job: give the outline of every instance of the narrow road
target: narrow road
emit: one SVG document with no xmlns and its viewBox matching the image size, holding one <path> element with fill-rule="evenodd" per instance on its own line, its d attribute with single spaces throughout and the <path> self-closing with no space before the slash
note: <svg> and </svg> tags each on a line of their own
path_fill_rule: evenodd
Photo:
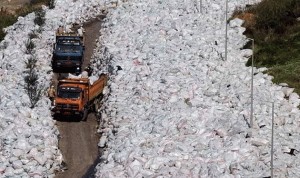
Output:
<svg viewBox="0 0 300 178">
<path fill-rule="evenodd" d="M 66 120 L 64 121 L 59 121 L 57 124 L 60 132 L 59 147 L 63 155 L 66 165 L 67 170 L 59 173 L 56 177 L 59 178 L 81 178 L 85 174 L 89 167 L 93 165 L 94 161 L 98 156 L 98 147 L 97 145 L 99 141 L 99 135 L 96 134 L 98 122 L 94 113 L 90 113 L 88 118 L 86 122 L 71 122 Z"/>
<path fill-rule="evenodd" d="M 96 40 L 99 36 L 99 31 L 101 27 L 101 21 L 103 20 L 104 16 L 102 16 L 88 22 L 82 25 L 85 30 L 85 54 L 84 52 L 85 59 L 83 62 L 82 68 L 83 70 L 87 68 L 91 58 L 92 57 L 94 48 L 95 48 Z"/>
<path fill-rule="evenodd" d="M 100 137 L 96 132 L 97 131 L 98 121 L 95 113 L 90 113 L 86 122 L 82 122 L 74 121 L 74 118 L 70 118 L 66 117 L 59 121 L 57 121 L 57 126 L 60 132 L 59 147 L 62 153 L 64 161 L 66 164 L 66 171 L 57 173 L 56 178 L 81 178 L 88 170 L 93 164 L 99 155 L 98 148 L 98 144 Z M 99 36 L 99 32 L 101 25 L 101 18 L 95 19 L 85 24 L 84 23 L 85 35 L 85 59 L 83 63 L 82 69 L 84 70 L 88 65 L 94 49 L 95 45 L 95 41 Z"/>
</svg>

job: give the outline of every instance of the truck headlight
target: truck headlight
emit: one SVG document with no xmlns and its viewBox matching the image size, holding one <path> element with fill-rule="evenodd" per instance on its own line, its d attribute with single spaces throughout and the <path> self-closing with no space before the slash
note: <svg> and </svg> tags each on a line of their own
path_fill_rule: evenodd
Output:
<svg viewBox="0 0 300 178">
<path fill-rule="evenodd" d="M 80 69 L 80 67 L 75 68 L 79 71 Z"/>
<path fill-rule="evenodd" d="M 60 63 L 59 61 L 57 64 L 58 66 L 62 64 Z"/>
</svg>

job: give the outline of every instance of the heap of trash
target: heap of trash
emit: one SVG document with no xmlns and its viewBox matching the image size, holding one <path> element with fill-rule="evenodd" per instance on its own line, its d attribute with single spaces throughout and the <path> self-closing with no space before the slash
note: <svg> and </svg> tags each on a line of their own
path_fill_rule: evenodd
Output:
<svg viewBox="0 0 300 178">
<path fill-rule="evenodd" d="M 102 29 L 93 60 L 94 74 L 105 72 L 110 74 L 109 84 L 110 92 L 101 110 L 102 121 L 98 132 L 102 134 L 99 144 L 105 150 L 101 158 L 105 160 L 98 164 L 96 177 L 259 177 L 267 177 L 271 175 L 271 137 L 272 105 L 274 101 L 274 175 L 278 177 L 297 177 L 300 170 L 299 148 L 300 144 L 299 125 L 299 96 L 284 84 L 278 85 L 272 83 L 272 77 L 262 73 L 267 68 L 254 68 L 253 107 L 253 129 L 250 128 L 251 108 L 251 68 L 244 65 L 252 54 L 251 49 L 241 49 L 249 40 L 243 34 L 245 28 L 241 27 L 243 20 L 235 19 L 228 21 L 228 48 L 227 59 L 225 52 L 225 29 L 226 25 L 225 12 L 225 1 L 211 0 L 196 1 L 192 0 L 174 0 L 166 1 L 156 0 L 146 1 L 137 1 L 119 2 L 115 10 L 109 11 Z M 235 8 L 244 4 L 236 0 L 228 0 L 228 18 Z"/>
<path fill-rule="evenodd" d="M 61 153 L 58 147 L 58 140 L 59 132 L 51 115 L 50 109 L 52 104 L 46 94 L 51 82 L 52 76 L 51 62 L 53 46 L 55 39 L 55 30 L 60 26 L 70 26 L 75 23 L 80 24 L 90 19 L 102 14 L 105 7 L 105 1 L 89 0 L 90 1 L 81 0 L 74 1 L 60 0 L 56 0 L 54 10 L 43 5 L 42 9 L 45 13 L 44 17 L 45 21 L 41 26 L 35 23 L 36 13 L 31 13 L 23 17 L 20 16 L 15 24 L 4 29 L 3 30 L 7 33 L 4 40 L 0 44 L 0 139 L 0 177 L 55 177 L 55 173 L 61 169 L 62 157 Z M 36 85 L 37 92 L 34 94 L 42 93 L 32 108 L 32 104 L 36 95 L 29 97 L 26 87 L 25 77 L 30 74 L 37 77 Z M 33 58 L 37 60 L 34 64 L 34 72 L 30 71 L 30 66 Z M 34 49 L 30 48 L 30 53 L 28 45 L 34 43 Z"/>
</svg>

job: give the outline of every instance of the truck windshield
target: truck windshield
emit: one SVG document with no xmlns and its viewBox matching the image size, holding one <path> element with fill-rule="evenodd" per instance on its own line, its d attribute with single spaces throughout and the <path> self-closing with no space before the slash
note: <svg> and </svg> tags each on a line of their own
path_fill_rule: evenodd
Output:
<svg viewBox="0 0 300 178">
<path fill-rule="evenodd" d="M 67 39 L 58 39 L 57 42 L 57 44 L 62 45 L 72 45 L 79 46 L 80 45 L 80 41 L 79 40 Z"/>
<path fill-rule="evenodd" d="M 66 53 L 78 53 L 80 52 L 80 48 L 77 46 L 70 46 L 60 45 L 58 46 L 57 47 L 57 52 Z"/>
<path fill-rule="evenodd" d="M 72 87 L 59 87 L 58 92 L 58 96 L 59 98 L 70 99 L 79 99 L 80 95 L 80 88 Z"/>
</svg>

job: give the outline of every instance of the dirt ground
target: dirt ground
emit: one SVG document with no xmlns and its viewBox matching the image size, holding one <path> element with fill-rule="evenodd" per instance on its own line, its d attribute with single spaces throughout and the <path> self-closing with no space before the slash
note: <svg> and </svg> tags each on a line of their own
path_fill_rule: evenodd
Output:
<svg viewBox="0 0 300 178">
<path fill-rule="evenodd" d="M 96 43 L 96 39 L 98 39 L 99 35 L 99 31 L 101 27 L 101 22 L 104 17 L 105 16 L 101 16 L 88 22 L 82 25 L 85 30 L 85 51 L 84 55 L 86 60 L 83 61 L 82 70 L 83 68 L 83 70 L 87 68 L 91 58 L 92 57 L 94 48 Z"/>
<path fill-rule="evenodd" d="M 97 158 L 99 154 L 98 153 L 98 147 L 97 145 L 99 141 L 99 136 L 100 135 L 96 134 L 98 122 L 94 113 L 90 113 L 86 122 L 80 122 L 68 121 L 66 118 L 65 121 L 58 121 L 57 125 L 60 132 L 59 147 L 63 155 L 64 160 L 66 164 L 67 169 L 63 172 L 58 173 L 56 176 L 58 178 L 81 178 L 86 173 L 90 166 L 92 166 L 94 162 Z"/>
<path fill-rule="evenodd" d="M 2 7 L 7 9 L 9 13 L 15 14 L 14 13 L 15 9 L 17 9 L 23 6 L 24 5 L 26 4 L 24 3 L 28 3 L 31 1 L 29 0 L 0 0 L 0 8 Z"/>
<path fill-rule="evenodd" d="M 96 133 L 98 124 L 97 118 L 95 113 L 90 113 L 86 122 L 74 122 L 72 118 L 63 118 L 63 120 L 56 122 L 60 133 L 59 145 L 59 149 L 61 150 L 63 157 L 67 169 L 63 172 L 59 172 L 56 176 L 58 178 L 79 178 L 83 177 L 90 167 L 92 166 L 99 155 L 98 143 L 101 136 Z M 95 45 L 95 41 L 99 36 L 99 32 L 101 25 L 101 19 L 99 18 L 91 21 L 84 25 L 85 33 L 85 59 L 83 63 L 82 69 L 85 69 L 87 67 L 93 52 Z"/>
</svg>

